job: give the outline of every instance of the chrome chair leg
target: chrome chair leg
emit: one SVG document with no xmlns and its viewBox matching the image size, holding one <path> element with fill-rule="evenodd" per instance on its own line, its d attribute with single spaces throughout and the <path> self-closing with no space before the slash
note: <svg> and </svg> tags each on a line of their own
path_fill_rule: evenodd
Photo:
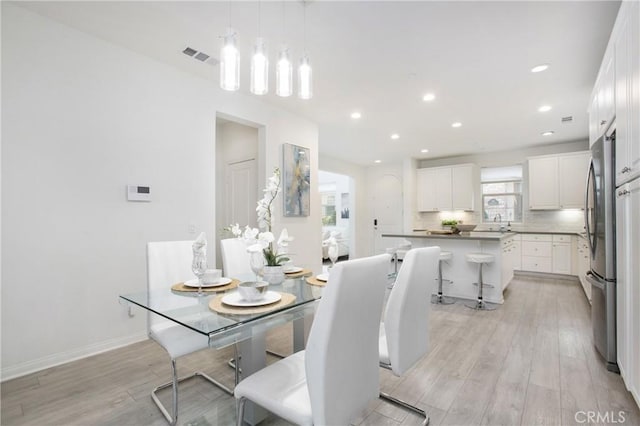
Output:
<svg viewBox="0 0 640 426">
<path fill-rule="evenodd" d="M 429 416 L 427 415 L 425 411 L 400 399 L 394 397 L 384 392 L 380 391 L 379 396 L 381 399 L 386 400 L 400 407 L 418 414 L 424 418 L 422 426 L 426 426 L 429 424 L 430 420 Z M 388 370 L 392 370 L 391 366 L 392 365 L 380 362 L 379 366 Z"/>
<path fill-rule="evenodd" d="M 483 263 L 479 263 L 478 287 L 478 294 L 476 303 L 469 303 L 464 305 L 467 307 L 476 310 L 495 310 L 498 308 L 492 304 L 489 304 L 483 301 L 483 287 L 488 286 L 483 283 L 483 276 L 482 271 L 483 267 Z"/>
<path fill-rule="evenodd" d="M 388 401 L 400 407 L 418 414 L 424 418 L 423 423 L 422 421 L 422 426 L 428 426 L 430 421 L 429 417 L 424 410 L 419 409 L 419 408 L 404 401 L 396 398 L 384 392 L 379 393 L 380 398 Z"/>
<path fill-rule="evenodd" d="M 202 372 L 196 372 L 186 377 L 178 378 L 177 374 L 176 359 L 171 359 L 172 375 L 172 381 L 161 385 L 153 389 L 151 393 L 151 398 L 170 425 L 173 426 L 177 424 L 178 416 L 178 384 L 195 377 L 200 377 L 211 383 L 230 395 L 233 395 L 233 390 L 204 373 Z M 172 407 L 173 417 L 159 399 L 157 393 L 161 390 L 168 388 L 168 387 L 172 387 Z M 236 385 L 238 382 L 236 378 Z"/>
<path fill-rule="evenodd" d="M 236 413 L 237 417 L 236 424 L 238 426 L 242 426 L 243 424 L 244 413 L 244 409 L 246 401 L 246 398 L 242 397 L 237 401 L 237 406 Z"/>
</svg>

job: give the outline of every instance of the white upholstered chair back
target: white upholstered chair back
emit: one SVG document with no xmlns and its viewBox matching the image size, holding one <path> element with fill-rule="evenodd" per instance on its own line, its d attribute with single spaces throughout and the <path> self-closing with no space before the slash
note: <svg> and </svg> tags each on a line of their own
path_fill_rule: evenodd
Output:
<svg viewBox="0 0 640 426">
<path fill-rule="evenodd" d="M 390 364 L 395 375 L 400 376 L 418 360 L 427 353 L 429 345 L 429 334 L 428 330 L 432 281 L 437 276 L 440 247 L 426 247 L 409 250 L 404 257 L 403 263 L 388 299 L 385 312 L 384 324 Z"/>
<path fill-rule="evenodd" d="M 191 269 L 192 259 L 192 247 L 193 241 L 166 241 L 164 242 L 151 242 L 147 243 L 147 275 L 149 295 L 155 305 L 161 307 L 162 305 L 162 296 L 153 291 L 163 289 L 167 290 L 173 284 L 196 278 Z M 169 324 L 173 322 L 156 315 L 149 313 L 148 318 L 150 332 L 162 324 Z M 197 298 L 185 297 L 181 299 L 184 306 L 194 305 L 198 303 Z M 171 306 L 176 307 L 176 300 L 175 297 L 171 303 Z"/>
<path fill-rule="evenodd" d="M 371 400 L 377 398 L 379 390 L 379 368 L 378 345 L 379 327 L 390 259 L 388 254 L 338 263 L 332 270 L 313 322 L 306 348 L 306 374 L 314 425 L 345 425 L 362 411 Z"/>
<path fill-rule="evenodd" d="M 223 266 L 223 275 L 226 277 L 245 279 L 253 275 L 250 264 L 250 256 L 247 250 L 247 246 L 243 240 L 236 238 L 229 238 L 220 241 L 221 251 L 221 255 Z"/>
</svg>

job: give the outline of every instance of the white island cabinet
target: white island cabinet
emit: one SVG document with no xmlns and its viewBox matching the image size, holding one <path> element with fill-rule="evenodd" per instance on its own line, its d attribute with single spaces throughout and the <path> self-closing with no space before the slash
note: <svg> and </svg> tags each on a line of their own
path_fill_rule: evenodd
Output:
<svg viewBox="0 0 640 426">
<path fill-rule="evenodd" d="M 519 261 L 515 259 L 514 240 L 515 234 L 510 232 L 472 232 L 465 235 L 428 235 L 424 232 L 407 234 L 383 234 L 382 237 L 404 238 L 411 241 L 413 247 L 439 246 L 442 250 L 452 252 L 453 258 L 443 264 L 443 279 L 452 280 L 452 284 L 443 284 L 444 294 L 448 296 L 472 300 L 476 299 L 478 292 L 477 282 L 479 264 L 466 261 L 466 254 L 477 252 L 492 254 L 495 258 L 494 262 L 483 266 L 483 282 L 492 286 L 483 288 L 483 297 L 485 301 L 500 304 L 504 302 L 503 291 L 509 283 L 513 274 L 512 266 Z M 431 285 L 432 294 L 437 294 L 437 277 L 427 278 Z"/>
</svg>

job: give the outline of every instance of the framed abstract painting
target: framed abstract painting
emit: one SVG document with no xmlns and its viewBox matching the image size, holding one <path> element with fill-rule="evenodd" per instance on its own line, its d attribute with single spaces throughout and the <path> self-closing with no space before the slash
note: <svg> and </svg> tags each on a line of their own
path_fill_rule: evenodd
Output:
<svg viewBox="0 0 640 426">
<path fill-rule="evenodd" d="M 283 184 L 284 216 L 288 217 L 309 216 L 310 212 L 310 153 L 309 148 L 301 147 L 296 145 L 284 143 L 283 146 Z"/>
</svg>

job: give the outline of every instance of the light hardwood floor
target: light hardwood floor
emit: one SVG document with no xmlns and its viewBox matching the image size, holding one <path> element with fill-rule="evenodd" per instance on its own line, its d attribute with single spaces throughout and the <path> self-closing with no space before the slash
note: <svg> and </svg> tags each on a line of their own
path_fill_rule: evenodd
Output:
<svg viewBox="0 0 640 426">
<path fill-rule="evenodd" d="M 502 308 L 491 312 L 476 312 L 461 305 L 431 306 L 431 352 L 401 379 L 381 368 L 382 388 L 393 395 L 417 404 L 430 413 L 432 425 L 576 425 L 575 413 L 593 411 L 606 415 L 615 424 L 640 425 L 640 412 L 618 375 L 607 372 L 591 343 L 590 308 L 577 281 L 518 276 L 510 284 Z M 148 395 L 152 388 L 169 379 L 169 361 L 165 352 L 154 342 L 147 341 L 3 383 L 1 389 L 1 425 L 167 425 Z M 180 425 L 233 425 L 235 403 L 231 397 L 207 383 L 197 379 L 180 386 Z M 232 354 L 231 348 L 217 351 L 207 350 L 179 359 L 178 364 L 182 375 L 201 369 L 231 386 L 234 372 L 225 364 Z M 374 402 L 356 423 L 362 425 L 419 425 L 418 417 L 379 400 Z M 269 348 L 285 353 L 290 353 L 290 327 L 284 327 L 269 334 Z M 262 424 L 279 425 L 288 423 L 272 417 Z M 167 405 L 170 400 L 170 389 L 162 394 Z M 578 420 L 587 419 L 579 413 Z"/>
</svg>

